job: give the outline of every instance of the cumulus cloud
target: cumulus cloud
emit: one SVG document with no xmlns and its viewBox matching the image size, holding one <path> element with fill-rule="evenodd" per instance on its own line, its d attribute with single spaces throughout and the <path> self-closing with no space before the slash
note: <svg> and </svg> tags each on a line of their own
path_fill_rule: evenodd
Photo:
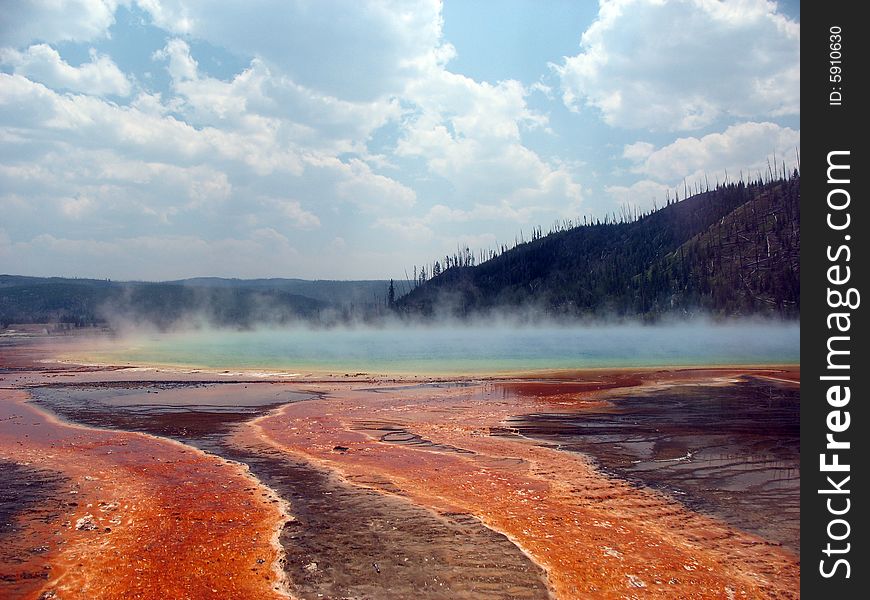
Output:
<svg viewBox="0 0 870 600">
<path fill-rule="evenodd" d="M 393 98 L 380 99 L 368 102 L 354 102 L 341 99 L 302 86 L 283 74 L 275 72 L 259 58 L 254 58 L 248 67 L 227 82 L 202 74 L 187 42 L 178 38 L 169 40 L 164 48 L 154 53 L 152 59 L 166 63 L 174 95 L 169 103 L 174 111 L 184 116 L 186 121 L 198 126 L 214 126 L 222 129 L 235 128 L 243 130 L 265 124 L 276 132 L 276 137 L 312 150 L 334 154 L 346 152 L 366 153 L 364 141 L 377 129 L 400 114 L 397 100 Z M 153 99 L 145 96 L 144 100 L 154 106 Z"/>
<path fill-rule="evenodd" d="M 627 128 L 651 128 L 667 130 L 690 130 L 709 125 L 721 117 L 754 118 L 798 114 L 800 104 L 799 25 L 776 11 L 776 5 L 765 0 L 741 0 L 733 2 L 694 0 L 667 2 L 660 0 L 602 0 L 597 20 L 581 36 L 581 53 L 563 59 L 560 65 L 551 65 L 560 78 L 563 101 L 573 111 L 588 106 L 599 110 L 607 124 Z"/>
<path fill-rule="evenodd" d="M 276 143 L 276 131 L 267 120 L 253 118 L 246 122 L 247 128 L 241 131 L 211 127 L 197 128 L 170 115 L 163 115 L 156 111 L 143 112 L 135 106 L 119 106 L 91 96 L 61 94 L 21 76 L 0 73 L 0 125 L 30 131 L 33 137 L 58 143 L 71 144 L 79 148 L 110 148 L 121 155 L 131 153 L 144 160 L 188 165 L 223 160 L 242 162 L 261 174 L 279 170 L 298 172 L 302 168 L 297 149 Z"/>
<path fill-rule="evenodd" d="M 20 75 L 0 73 L 0 131 L 15 132 L 15 139 L 6 136 L 8 149 L 19 148 L 23 152 L 9 154 L 0 167 L 0 177 L 8 193 L 3 200 L 7 221 L 21 232 L 41 229 L 61 237 L 68 226 L 62 219 L 77 221 L 77 232 L 94 235 L 112 224 L 126 231 L 151 231 L 188 225 L 200 230 L 208 223 L 234 228 L 244 224 L 271 221 L 296 230 L 320 227 L 320 217 L 303 204 L 313 202 L 323 205 L 347 204 L 364 213 L 383 213 L 411 207 L 417 199 L 414 190 L 375 171 L 361 159 L 337 157 L 314 147 L 300 147 L 283 133 L 281 122 L 241 110 L 236 123 L 195 127 L 173 115 L 158 94 L 141 95 L 127 107 L 90 96 L 60 93 Z M 35 209 L 57 209 L 38 219 Z M 303 194 L 305 199 L 287 198 L 287 194 Z M 262 197 L 276 198 L 275 202 L 259 202 Z M 28 196 L 26 204 L 14 199 Z M 70 190 L 78 190 L 79 196 L 70 196 Z M 203 79 L 192 70 L 196 82 Z"/>
<path fill-rule="evenodd" d="M 342 0 L 322 0 L 315 3 L 262 0 L 253 8 L 248 0 L 227 0 L 217 3 L 207 0 L 139 0 L 139 5 L 148 12 L 156 25 L 169 31 L 206 40 L 229 49 L 243 56 L 256 56 L 305 87 L 351 101 L 370 101 L 380 97 L 399 93 L 408 79 L 416 76 L 419 62 L 439 44 L 441 32 L 440 2 L 433 0 L 386 0 L 375 2 L 346 2 Z"/>
<path fill-rule="evenodd" d="M 7 46 L 20 47 L 38 41 L 51 43 L 62 41 L 76 41 L 85 42 L 106 37 L 110 27 L 115 21 L 114 15 L 119 2 L 115 0 L 16 0 L 11 2 L 4 2 L 0 23 L 0 37 Z"/>
<path fill-rule="evenodd" d="M 624 148 L 623 157 L 633 161 L 640 161 L 645 159 L 651 155 L 655 150 L 655 146 L 650 143 L 642 141 L 627 145 Z"/>
<path fill-rule="evenodd" d="M 168 70 L 173 80 L 176 84 L 188 80 L 194 80 L 198 78 L 198 65 L 191 55 L 189 45 L 183 40 L 175 38 L 168 41 L 165 47 L 154 52 L 152 56 L 153 60 L 163 61 L 164 60 L 168 61 Z"/>
<path fill-rule="evenodd" d="M 682 137 L 661 147 L 645 142 L 638 142 L 624 146 L 623 156 L 630 164 L 630 171 L 645 178 L 628 185 L 609 185 L 604 190 L 612 200 L 622 205 L 637 206 L 645 210 L 656 204 L 661 207 L 668 195 L 672 198 L 678 193 L 682 198 L 684 187 L 701 189 L 723 182 L 727 177 L 733 181 L 741 176 L 745 178 L 767 177 L 769 168 L 781 172 L 783 162 L 789 172 L 796 167 L 796 156 L 800 148 L 800 131 L 768 122 L 746 122 L 731 126 L 720 133 L 714 133 L 699 137 Z"/>
<path fill-rule="evenodd" d="M 642 156 L 637 153 L 636 145 L 627 147 L 625 157 L 634 160 L 634 171 L 666 181 L 675 182 L 687 177 L 696 177 L 704 173 L 720 175 L 727 169 L 735 176 L 740 169 L 754 176 L 757 169 L 766 171 L 768 160 L 776 156 L 794 166 L 795 150 L 800 148 L 800 131 L 767 122 L 762 123 L 750 122 L 731 126 L 721 133 L 715 133 L 700 137 L 683 137 L 663 147 L 653 150 Z"/>
<path fill-rule="evenodd" d="M 336 161 L 328 161 L 342 174 L 343 179 L 337 183 L 336 188 L 339 195 L 355 204 L 364 210 L 375 212 L 380 212 L 397 208 L 409 208 L 416 202 L 416 193 L 410 188 L 390 178 L 374 173 L 368 165 L 359 159 L 353 159 L 347 164 Z"/>
<path fill-rule="evenodd" d="M 424 158 L 428 171 L 447 180 L 463 198 L 486 196 L 492 203 L 503 201 L 578 205 L 580 198 L 579 186 L 566 168 L 546 161 L 522 143 L 522 131 L 547 126 L 546 116 L 529 109 L 525 100 L 530 90 L 511 80 L 491 84 L 450 72 L 445 66 L 455 51 L 441 39 L 441 19 L 439 3 L 424 0 L 321 7 L 317 14 L 296 4 L 270 13 L 285 15 L 292 33 L 282 32 L 281 39 L 273 39 L 274 23 L 256 25 L 258 13 L 269 14 L 268 1 L 261 11 L 241 10 L 237 2 L 222 3 L 219 9 L 196 2 L 154 2 L 146 6 L 156 23 L 169 30 L 201 37 L 256 56 L 249 68 L 227 83 L 200 75 L 188 44 L 180 39 L 171 40 L 154 58 L 167 61 L 181 113 L 192 123 L 222 127 L 254 114 L 269 120 L 271 126 L 299 144 L 327 155 L 351 152 L 366 157 L 366 140 L 379 128 L 390 122 L 399 124 L 398 156 Z M 374 174 L 352 161 L 346 162 L 347 182 L 338 182 L 338 194 L 362 206 L 372 206 L 380 198 L 382 204 L 413 205 L 414 193 L 383 174 Z M 232 32 L 225 31 L 227 21 L 235 24 Z M 357 81 L 364 72 L 367 82 Z M 309 37 L 316 29 L 317 39 Z"/>
<path fill-rule="evenodd" d="M 90 53 L 90 61 L 77 67 L 72 66 L 63 60 L 56 50 L 45 44 L 38 44 L 29 47 L 26 51 L 22 52 L 7 48 L 0 49 L 0 63 L 11 66 L 14 72 L 52 87 L 95 95 L 107 95 L 128 96 L 131 91 L 130 81 L 108 56 L 99 54 L 92 49 Z"/>
<path fill-rule="evenodd" d="M 396 150 L 398 156 L 423 158 L 430 172 L 449 181 L 456 194 L 456 199 L 462 203 L 475 202 L 492 205 L 505 203 L 513 209 L 523 206 L 576 207 L 581 202 L 581 189 L 569 170 L 562 165 L 545 160 L 523 143 L 523 131 L 547 128 L 547 116 L 529 108 L 526 99 L 529 91 L 517 81 L 507 80 L 492 84 L 449 71 L 439 57 L 434 57 L 426 76 L 411 83 L 405 96 L 414 103 L 415 110 L 406 120 Z"/>
<path fill-rule="evenodd" d="M 277 209 L 281 216 L 285 218 L 292 227 L 303 229 L 310 229 L 320 227 L 321 223 L 318 216 L 304 209 L 299 201 L 281 198 L 265 199 L 266 204 L 270 205 Z"/>
<path fill-rule="evenodd" d="M 379 217 L 375 223 L 376 227 L 387 230 L 406 240 L 419 242 L 438 239 L 442 250 L 446 247 L 452 250 L 457 242 L 464 243 L 470 240 L 482 240 L 487 243 L 478 245 L 488 247 L 497 240 L 493 233 L 477 234 L 464 234 L 457 236 L 454 229 L 457 225 L 468 223 L 502 222 L 509 221 L 517 228 L 538 222 L 536 218 L 549 211 L 538 206 L 515 208 L 504 200 L 501 204 L 477 204 L 468 209 L 454 208 L 441 204 L 433 205 L 423 216 L 391 217 Z M 516 231 L 511 231 L 512 236 Z"/>
<path fill-rule="evenodd" d="M 200 222 L 207 216 L 213 219 L 225 209 L 232 192 L 232 186 L 226 174 L 208 165 L 182 167 L 170 164 L 121 158 L 106 150 L 80 150 L 74 153 L 53 150 L 25 164 L 4 165 L 0 170 L 0 179 L 6 192 L 0 199 L 5 222 L 20 234 L 39 231 L 61 234 L 71 232 L 97 234 L 110 230 L 119 232 L 161 229 L 188 224 L 193 215 Z M 26 198 L 26 202 L 18 202 L 16 198 Z"/>
</svg>

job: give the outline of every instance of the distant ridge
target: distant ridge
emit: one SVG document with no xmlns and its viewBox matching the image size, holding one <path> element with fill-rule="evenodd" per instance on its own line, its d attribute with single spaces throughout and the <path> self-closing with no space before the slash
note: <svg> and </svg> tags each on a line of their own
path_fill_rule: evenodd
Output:
<svg viewBox="0 0 870 600">
<path fill-rule="evenodd" d="M 675 202 L 635 220 L 581 225 L 534 238 L 475 266 L 465 266 L 461 256 L 447 262 L 450 268 L 440 270 L 440 263 L 430 270 L 439 274 L 418 284 L 394 305 L 401 314 L 422 316 L 443 315 L 463 316 L 505 309 L 528 308 L 551 315 L 582 316 L 638 316 L 650 319 L 665 315 L 709 314 L 723 316 L 764 315 L 795 318 L 799 315 L 800 177 L 796 172 L 788 178 L 767 182 L 733 183 Z"/>
<path fill-rule="evenodd" d="M 372 302 L 375 297 L 379 297 L 381 302 L 385 299 L 388 281 L 384 280 L 334 280 L 324 279 L 308 280 L 296 278 L 266 278 L 250 279 L 207 277 L 198 277 L 165 282 L 193 286 L 220 287 L 236 287 L 279 290 L 330 303 L 348 304 L 352 303 L 361 304 Z"/>
<path fill-rule="evenodd" d="M 123 322 L 168 328 L 193 322 L 202 322 L 222 326 L 247 327 L 269 323 L 284 323 L 297 320 L 318 321 L 344 320 L 369 314 L 385 306 L 389 282 L 376 280 L 356 281 L 313 281 L 297 279 L 255 279 L 196 278 L 163 282 L 114 281 L 93 279 L 0 275 L 0 327 L 16 323 L 67 323 L 80 327 Z"/>
</svg>

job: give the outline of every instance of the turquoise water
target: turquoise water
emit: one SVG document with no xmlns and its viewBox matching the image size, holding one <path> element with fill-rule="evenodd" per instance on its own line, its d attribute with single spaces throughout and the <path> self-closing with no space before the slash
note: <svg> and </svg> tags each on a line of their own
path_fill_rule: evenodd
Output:
<svg viewBox="0 0 870 600">
<path fill-rule="evenodd" d="M 212 330 L 134 337 L 90 357 L 100 362 L 171 365 L 219 369 L 309 370 L 339 372 L 458 374 L 608 367 L 739 364 L 793 364 L 799 362 L 799 325 L 742 322 L 729 324 L 689 323 L 651 326 L 634 325 L 515 327 L 460 326 L 423 328 L 359 328 L 315 330 L 301 328 L 239 332 Z"/>
</svg>

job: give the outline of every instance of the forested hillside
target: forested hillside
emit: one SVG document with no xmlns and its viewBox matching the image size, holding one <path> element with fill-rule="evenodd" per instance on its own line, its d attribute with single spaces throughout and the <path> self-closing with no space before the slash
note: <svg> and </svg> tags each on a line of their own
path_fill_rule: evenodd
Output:
<svg viewBox="0 0 870 600">
<path fill-rule="evenodd" d="M 772 182 L 731 183 L 668 205 L 638 218 L 624 216 L 577 225 L 543 235 L 537 231 L 531 240 L 474 265 L 473 253 L 466 251 L 438 262 L 419 278 L 410 293 L 395 302 L 395 309 L 405 315 L 470 314 L 504 308 L 530 307 L 552 315 L 585 316 L 606 315 L 655 317 L 667 314 L 766 315 L 797 317 L 799 311 L 800 179 L 798 173 Z"/>
</svg>

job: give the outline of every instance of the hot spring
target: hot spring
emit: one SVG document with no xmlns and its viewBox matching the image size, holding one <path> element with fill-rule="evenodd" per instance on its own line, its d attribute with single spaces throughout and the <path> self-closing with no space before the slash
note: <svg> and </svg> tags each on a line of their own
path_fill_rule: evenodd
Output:
<svg viewBox="0 0 870 600">
<path fill-rule="evenodd" d="M 695 322 L 648 325 L 581 325 L 512 326 L 498 325 L 401 326 L 316 329 L 301 327 L 239 331 L 204 329 L 172 333 L 129 335 L 68 359 L 107 364 L 176 366 L 184 368 L 415 374 L 463 374 L 630 367 L 798 364 L 799 360 L 799 324 L 751 321 L 720 323 Z"/>
</svg>

